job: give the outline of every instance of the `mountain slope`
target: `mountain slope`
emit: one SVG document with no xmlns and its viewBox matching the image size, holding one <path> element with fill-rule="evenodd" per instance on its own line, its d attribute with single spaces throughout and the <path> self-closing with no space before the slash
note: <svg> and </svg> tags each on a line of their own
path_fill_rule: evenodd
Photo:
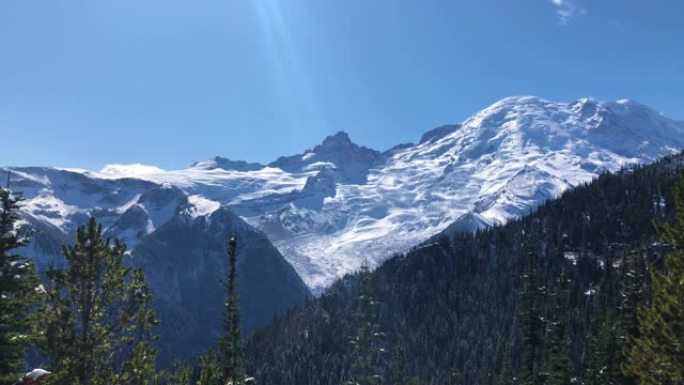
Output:
<svg viewBox="0 0 684 385">
<path fill-rule="evenodd" d="M 240 302 L 246 332 L 269 322 L 275 315 L 310 296 L 310 292 L 291 266 L 265 236 L 217 202 L 195 195 L 188 195 L 178 187 L 134 178 L 116 179 L 91 177 L 87 173 L 49 168 L 12 168 L 11 185 L 15 191 L 23 192 L 26 201 L 21 210 L 22 218 L 37 230 L 25 253 L 36 258 L 39 270 L 44 271 L 47 266 L 63 264 L 60 245 L 74 243 L 75 229 L 93 215 L 103 224 L 107 237 L 123 239 L 128 245 L 131 264 L 142 266 L 155 298 L 156 308 L 162 322 L 159 331 L 159 362 L 166 367 L 174 359 L 191 359 L 214 344 L 221 329 L 221 314 L 225 297 L 222 282 L 226 275 L 227 257 L 224 242 L 234 234 L 239 241 L 238 283 L 241 291 Z"/>
<path fill-rule="evenodd" d="M 133 251 L 134 257 L 139 260 L 147 274 L 149 286 L 155 294 L 155 301 L 162 323 L 160 327 L 160 362 L 168 364 L 174 359 L 189 360 L 215 343 L 223 332 L 222 315 L 225 298 L 223 283 L 227 274 L 226 240 L 235 235 L 238 241 L 237 285 L 240 293 L 239 304 L 243 314 L 242 321 L 246 332 L 271 321 L 276 313 L 281 313 L 309 296 L 309 291 L 294 270 L 270 243 L 264 234 L 252 228 L 241 219 L 225 208 L 220 208 L 206 216 L 194 216 L 186 211 L 176 216 L 138 244 Z"/>
<path fill-rule="evenodd" d="M 673 249 L 658 242 L 653 222 L 671 219 L 674 198 L 672 188 L 677 177 L 683 175 L 684 153 L 649 166 L 603 175 L 590 184 L 578 187 L 540 206 L 534 213 L 501 226 L 473 233 L 459 233 L 452 237 L 439 237 L 387 261 L 370 275 L 374 308 L 383 336 L 377 343 L 388 353 L 377 357 L 377 372 L 386 376 L 392 371 L 396 349 L 402 346 L 406 355 L 404 366 L 409 375 L 416 376 L 420 384 L 501 384 L 521 371 L 521 338 L 515 326 L 515 317 L 521 281 L 532 252 L 537 255 L 538 295 L 535 307 L 539 315 L 541 344 L 536 352 L 540 377 L 548 370 L 546 353 L 552 347 L 545 344 L 558 321 L 563 320 L 567 326 L 571 373 L 578 383 L 588 383 L 585 370 L 596 364 L 603 373 L 603 361 L 590 362 L 597 359 L 616 360 L 615 356 L 603 355 L 597 341 L 613 333 L 615 342 L 624 318 L 627 286 L 636 279 L 632 263 L 642 263 L 644 272 L 659 265 L 663 253 Z M 349 341 L 357 334 L 357 277 L 348 276 L 334 284 L 319 297 L 299 306 L 267 327 L 259 330 L 249 339 L 246 351 L 250 365 L 249 372 L 258 382 L 272 385 L 289 384 L 333 385 L 349 381 L 353 346 Z M 556 305 L 558 278 L 562 271 L 568 285 L 567 300 L 560 315 Z M 638 286 L 632 286 L 635 293 L 648 293 Z M 620 318 L 602 319 L 607 313 Z M 500 380 L 508 365 L 508 377 Z"/>
<path fill-rule="evenodd" d="M 65 190 L 50 188 L 27 191 L 32 215 L 58 228 L 69 229 L 70 221 L 82 212 L 101 212 L 108 227 L 119 215 L 97 199 L 109 199 L 116 202 L 116 210 L 131 210 L 127 235 L 132 243 L 137 243 L 135 234 L 144 234 L 151 217 L 128 192 L 141 190 L 134 184 L 171 185 L 202 206 L 224 205 L 263 232 L 293 266 L 308 286 L 318 293 L 345 273 L 356 270 L 365 262 L 375 267 L 392 253 L 402 252 L 442 231 L 461 217 L 461 229 L 501 224 L 528 212 L 545 200 L 555 197 L 570 188 L 590 181 L 603 171 L 615 171 L 624 166 L 650 162 L 684 148 L 684 123 L 667 118 L 643 105 L 632 101 L 602 102 L 584 98 L 570 103 L 556 103 L 536 97 L 523 96 L 506 98 L 476 113 L 459 124 L 443 126 L 425 133 L 418 144 L 401 144 L 383 153 L 354 144 L 344 132 L 325 138 L 322 144 L 296 155 L 281 157 L 266 166 L 219 157 L 199 162 L 187 169 L 170 171 L 139 165 L 111 165 L 100 171 L 41 169 L 16 169 L 27 179 L 41 180 L 51 173 L 71 175 L 60 182 Z M 79 195 L 81 201 L 70 199 L 64 191 L 86 189 L 103 185 L 119 194 Z"/>
<path fill-rule="evenodd" d="M 367 183 L 362 185 L 338 183 L 335 195 L 326 199 L 321 207 L 314 210 L 295 204 L 278 211 L 247 218 L 257 227 L 263 229 L 313 288 L 319 289 L 328 285 L 333 278 L 357 269 L 366 257 L 371 265 L 379 264 L 389 253 L 406 251 L 411 246 L 441 231 L 461 216 L 469 213 L 476 214 L 485 225 L 499 224 L 528 212 L 546 199 L 555 197 L 569 188 L 589 181 L 603 171 L 615 171 L 625 165 L 650 162 L 684 147 L 684 124 L 668 119 L 637 103 L 626 101 L 603 103 L 585 99 L 570 103 L 554 103 L 535 97 L 516 97 L 505 99 L 472 116 L 460 125 L 441 127 L 426 134 L 419 144 L 397 150 L 382 166 L 370 170 Z"/>
</svg>

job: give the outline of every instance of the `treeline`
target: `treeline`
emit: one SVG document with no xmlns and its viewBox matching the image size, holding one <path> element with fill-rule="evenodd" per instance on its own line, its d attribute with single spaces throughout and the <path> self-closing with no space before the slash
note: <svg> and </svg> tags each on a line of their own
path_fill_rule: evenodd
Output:
<svg viewBox="0 0 684 385">
<path fill-rule="evenodd" d="M 655 164 L 605 175 L 539 207 L 534 213 L 500 227 L 442 239 L 420 246 L 406 255 L 395 256 L 373 272 L 345 278 L 334 285 L 325 294 L 294 309 L 248 339 L 245 353 L 249 370 L 262 383 L 272 385 L 335 385 L 347 382 L 362 384 L 665 384 L 681 384 L 684 379 L 684 190 L 684 178 L 679 170 L 683 160 L 682 155 L 666 158 Z M 371 295 L 370 317 L 359 317 L 360 299 Z M 376 331 L 359 346 L 359 332 L 371 322 Z"/>
<path fill-rule="evenodd" d="M 103 228 L 92 217 L 86 225 L 78 227 L 75 244 L 62 246 L 65 266 L 49 268 L 42 283 L 30 258 L 17 252 L 30 241 L 32 233 L 19 219 L 21 196 L 6 189 L 0 189 L 0 384 L 33 384 L 47 380 L 54 385 L 151 385 L 155 384 L 198 385 L 217 385 L 250 383 L 244 371 L 236 282 L 237 244 L 233 237 L 227 244 L 229 274 L 226 281 L 226 303 L 224 313 L 224 334 L 216 351 L 208 351 L 200 356 L 196 365 L 178 362 L 172 370 L 159 370 L 155 364 L 157 352 L 154 330 L 159 321 L 152 306 L 152 297 L 141 269 L 131 267 L 127 260 L 126 244 L 103 238 Z M 28 353 L 47 370 L 37 370 L 22 377 L 29 369 L 27 363 Z"/>
<path fill-rule="evenodd" d="M 93 219 L 78 229 L 75 244 L 63 246 L 64 266 L 51 268 L 42 283 L 31 260 L 18 252 L 33 235 L 18 218 L 21 196 L 0 188 L 0 383 L 14 384 L 27 369 L 26 354 L 51 372 L 50 384 L 103 385 L 235 385 L 254 382 L 271 385 L 378 385 L 523 384 L 527 385 L 612 384 L 684 384 L 684 175 L 681 170 L 684 158 L 681 154 L 651 165 L 605 175 L 539 207 L 534 213 L 500 227 L 434 240 L 393 258 L 373 272 L 365 270 L 336 282 L 326 293 L 295 308 L 243 341 L 241 337 L 236 281 L 237 242 L 232 238 L 225 247 L 230 269 L 225 281 L 224 333 L 216 348 L 199 356 L 195 363 L 177 363 L 171 371 L 156 368 L 155 326 L 159 324 L 143 272 L 128 264 L 125 244 L 103 238 L 103 228 Z"/>
</svg>

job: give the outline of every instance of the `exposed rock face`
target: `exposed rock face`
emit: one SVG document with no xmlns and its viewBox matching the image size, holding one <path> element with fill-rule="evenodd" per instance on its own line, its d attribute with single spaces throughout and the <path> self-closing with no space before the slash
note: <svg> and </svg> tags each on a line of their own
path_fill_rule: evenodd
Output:
<svg viewBox="0 0 684 385">
<path fill-rule="evenodd" d="M 244 331 L 249 331 L 272 320 L 275 313 L 281 312 L 308 297 L 309 291 L 291 266 L 270 243 L 264 234 L 256 230 L 225 208 L 221 208 L 209 215 L 195 218 L 182 214 L 175 217 L 140 242 L 132 253 L 148 274 L 148 281 L 154 293 L 160 319 L 164 321 L 160 326 L 160 360 L 168 364 L 174 358 L 185 359 L 190 358 L 215 343 L 223 331 L 221 320 L 225 298 L 223 287 L 227 274 L 226 240 L 235 235 L 238 241 L 237 283 Z"/>
<path fill-rule="evenodd" d="M 208 170 L 217 169 L 240 171 L 253 171 L 261 169 L 266 166 L 256 163 L 252 163 L 244 161 L 236 161 L 223 157 L 217 156 L 212 159 L 204 161 L 197 162 L 191 166 L 192 168 L 203 169 Z"/>
<path fill-rule="evenodd" d="M 307 171 L 318 171 L 326 168 L 332 170 L 336 181 L 347 184 L 364 184 L 369 171 L 373 168 L 383 164 L 387 159 L 381 152 L 354 144 L 346 132 L 339 132 L 328 137 L 320 144 L 300 155 L 282 157 L 269 165 L 293 173 L 299 173 Z"/>
<path fill-rule="evenodd" d="M 234 234 L 239 240 L 238 281 L 242 314 L 245 333 L 268 322 L 277 314 L 310 296 L 310 292 L 293 268 L 263 234 L 217 202 L 195 195 L 188 195 L 175 185 L 132 179 L 115 179 L 97 178 L 73 171 L 44 168 L 13 169 L 12 188 L 23 192 L 26 200 L 21 212 L 23 218 L 37 231 L 24 253 L 35 257 L 41 273 L 49 266 L 65 265 L 60 246 L 75 243 L 75 229 L 93 215 L 104 225 L 106 237 L 122 239 L 129 245 L 130 264 L 142 266 L 154 296 L 159 317 L 162 322 L 159 328 L 160 363 L 167 366 L 175 359 L 190 359 L 214 344 L 221 330 L 221 318 L 225 295 L 222 282 L 225 278 L 227 259 L 224 242 Z"/>
</svg>

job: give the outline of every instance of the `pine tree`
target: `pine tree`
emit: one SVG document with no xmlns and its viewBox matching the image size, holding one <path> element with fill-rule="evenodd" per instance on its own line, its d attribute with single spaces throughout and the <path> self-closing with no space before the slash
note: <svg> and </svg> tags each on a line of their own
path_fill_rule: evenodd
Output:
<svg viewBox="0 0 684 385">
<path fill-rule="evenodd" d="M 61 247 L 67 263 L 66 268 L 50 268 L 47 274 L 50 281 L 45 308 L 42 309 L 45 335 L 40 345 L 56 373 L 51 382 L 57 385 L 94 385 L 120 383 L 140 385 L 149 383 L 155 378 L 154 365 L 156 350 L 150 342 L 154 339 L 152 328 L 157 322 L 155 313 L 151 306 L 152 298 L 141 270 L 126 267 L 124 261 L 126 245 L 116 239 L 113 245 L 102 237 L 102 227 L 92 217 L 87 225 L 78 227 L 76 244 Z"/>
<path fill-rule="evenodd" d="M 370 276 L 367 266 L 364 265 L 358 275 L 359 282 L 357 302 L 356 323 L 357 328 L 355 337 L 351 341 L 354 351 L 354 360 L 352 364 L 352 380 L 348 383 L 351 385 L 375 385 L 383 383 L 383 378 L 380 374 L 377 365 L 377 361 L 380 354 L 384 351 L 380 346 L 379 342 L 383 336 L 375 317 L 374 310 L 375 303 L 373 297 Z"/>
<path fill-rule="evenodd" d="M 532 242 L 529 242 L 525 248 L 526 260 L 526 268 L 525 272 L 522 276 L 522 285 L 519 302 L 518 311 L 518 325 L 522 339 L 522 357 L 521 380 L 523 385 L 534 385 L 538 383 L 537 362 L 537 352 L 541 344 L 540 334 L 540 318 L 537 304 L 539 295 L 539 291 L 537 277 L 537 254 L 532 247 Z"/>
<path fill-rule="evenodd" d="M 626 261 L 626 271 L 625 276 L 622 281 L 622 285 L 620 311 L 621 345 L 625 343 L 628 336 L 636 337 L 639 331 L 638 312 L 638 307 L 644 302 L 645 290 L 644 286 L 645 278 L 645 266 L 644 261 L 639 252 L 635 251 L 629 255 Z"/>
<path fill-rule="evenodd" d="M 26 228 L 18 224 L 18 211 L 21 201 L 21 197 L 7 189 L 0 188 L 0 338 L 0 383 L 12 383 L 26 370 L 25 357 L 33 335 L 35 320 L 30 311 L 37 303 L 39 292 L 42 288 L 35 270 L 34 263 L 26 257 L 16 254 L 17 249 L 28 244 L 30 233 Z"/>
<path fill-rule="evenodd" d="M 549 343 L 549 355 L 548 378 L 546 383 L 549 385 L 570 385 L 572 377 L 572 364 L 569 356 L 570 352 L 570 342 L 565 320 L 562 315 L 566 314 L 567 306 L 568 282 L 563 271 L 557 279 L 557 285 L 555 294 L 556 302 L 552 315 L 551 336 Z"/>
<path fill-rule="evenodd" d="M 684 171 L 677 182 L 675 190 L 675 208 L 674 223 L 660 225 L 662 240 L 676 246 L 677 250 L 665 258 L 665 271 L 661 272 L 654 269 L 651 273 L 652 291 L 652 303 L 650 307 L 641 306 L 638 311 L 639 334 L 630 339 L 630 345 L 623 368 L 625 374 L 636 378 L 639 384 L 649 385 L 653 384 L 672 385 L 680 385 L 684 383 Z"/>
<path fill-rule="evenodd" d="M 190 385 L 193 377 L 193 369 L 186 363 L 182 363 L 176 362 L 166 380 L 166 385 Z M 196 382 L 192 382 L 192 384 L 196 384 Z"/>
<path fill-rule="evenodd" d="M 226 288 L 227 300 L 224 315 L 224 326 L 225 334 L 220 343 L 220 361 L 222 368 L 223 383 L 229 383 L 233 385 L 239 385 L 243 383 L 245 378 L 244 369 L 243 357 L 240 332 L 240 317 L 236 284 L 237 272 L 237 243 L 234 236 L 228 241 L 227 250 L 229 266 L 228 279 L 226 283 Z"/>
<path fill-rule="evenodd" d="M 588 347 L 589 355 L 585 366 L 584 383 L 590 385 L 612 385 L 623 384 L 620 368 L 620 361 L 617 324 L 606 314 L 600 314 L 596 320 L 597 334 L 590 338 Z"/>
<path fill-rule="evenodd" d="M 194 383 L 196 385 L 224 385 L 228 382 L 220 380 L 223 375 L 222 370 L 218 362 L 218 359 L 213 351 L 210 350 L 205 353 L 200 355 Z"/>
<path fill-rule="evenodd" d="M 641 250 L 637 250 L 629 254 L 625 263 L 625 272 L 622 282 L 621 299 L 619 307 L 620 315 L 618 328 L 619 334 L 617 343 L 619 348 L 617 360 L 621 366 L 625 360 L 625 356 L 629 348 L 628 342 L 630 338 L 635 338 L 639 336 L 638 307 L 644 303 L 645 295 L 645 262 L 641 254 Z M 616 377 L 620 384 L 625 385 L 633 385 L 637 383 L 634 378 L 625 374 L 623 370 L 616 371 Z"/>
</svg>

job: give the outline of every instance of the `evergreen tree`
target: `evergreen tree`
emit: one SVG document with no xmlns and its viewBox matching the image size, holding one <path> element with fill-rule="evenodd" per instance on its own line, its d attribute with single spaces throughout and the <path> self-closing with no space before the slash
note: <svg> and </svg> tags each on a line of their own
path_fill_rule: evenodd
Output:
<svg viewBox="0 0 684 385">
<path fill-rule="evenodd" d="M 522 277 L 522 285 L 519 302 L 518 311 L 518 325 L 521 335 L 522 341 L 522 359 L 521 376 L 522 384 L 527 385 L 534 385 L 538 383 L 537 376 L 537 352 L 541 344 L 540 331 L 540 317 L 537 305 L 539 294 L 537 275 L 537 254 L 533 247 L 533 243 L 529 241 L 525 248 L 526 262 L 526 269 Z"/>
<path fill-rule="evenodd" d="M 222 369 L 218 362 L 218 359 L 213 351 L 210 350 L 205 353 L 200 355 L 197 369 L 196 371 L 194 385 L 225 385 L 227 381 L 221 381 L 221 377 L 223 376 Z"/>
<path fill-rule="evenodd" d="M 354 351 L 354 360 L 352 364 L 352 376 L 351 385 L 375 385 L 383 383 L 383 378 L 377 366 L 377 361 L 383 350 L 380 346 L 379 341 L 383 335 L 379 328 L 374 312 L 375 303 L 373 297 L 370 276 L 367 266 L 364 265 L 358 275 L 358 290 L 356 320 L 356 324 L 357 328 L 355 337 L 351 341 Z"/>
<path fill-rule="evenodd" d="M 638 307 L 644 302 L 645 292 L 645 265 L 644 260 L 639 251 L 635 251 L 629 254 L 626 263 L 626 272 L 622 284 L 620 311 L 621 343 L 623 346 L 629 336 L 637 337 L 639 331 L 638 312 Z"/>
<path fill-rule="evenodd" d="M 166 385 L 190 385 L 193 378 L 193 369 L 186 363 L 180 363 L 176 362 L 166 380 Z M 193 382 L 194 385 L 197 382 Z"/>
<path fill-rule="evenodd" d="M 418 382 L 417 379 L 409 375 L 406 365 L 406 352 L 405 348 L 403 344 L 397 344 L 394 355 L 389 385 L 417 385 Z"/>
<path fill-rule="evenodd" d="M 508 353 L 504 358 L 502 366 L 497 379 L 495 383 L 498 385 L 515 385 L 519 384 L 519 379 L 514 373 L 511 362 L 510 356 Z"/>
<path fill-rule="evenodd" d="M 562 317 L 566 314 L 568 289 L 568 282 L 564 272 L 561 273 L 557 280 L 556 293 L 555 291 L 556 302 L 553 309 L 551 329 L 551 335 L 549 341 L 549 359 L 547 385 L 567 385 L 571 384 L 572 376 L 572 363 L 569 356 L 570 352 L 570 342 L 566 325 L 566 320 Z"/>
<path fill-rule="evenodd" d="M 534 245 L 539 261 L 535 275 L 538 288 L 553 287 L 562 262 L 570 279 L 568 302 L 561 316 L 570 344 L 570 357 L 574 371 L 573 383 L 580 385 L 586 377 L 584 372 L 592 356 L 598 357 L 591 369 L 599 372 L 610 358 L 594 345 L 613 346 L 612 352 L 622 352 L 624 310 L 620 308 L 627 283 L 625 260 L 631 250 L 643 249 L 641 264 L 634 267 L 645 271 L 651 260 L 662 269 L 661 256 L 672 248 L 657 241 L 653 220 L 673 216 L 672 188 L 684 154 L 649 166 L 639 167 L 615 174 L 604 174 L 590 184 L 580 186 L 540 206 L 534 213 L 501 226 L 470 233 L 457 233 L 447 241 L 428 242 L 407 253 L 388 260 L 372 273 L 373 298 L 383 304 L 378 318 L 383 329 L 406 344 L 411 372 L 422 384 L 447 385 L 451 368 L 458 367 L 463 373 L 461 384 L 521 384 L 522 353 L 521 302 L 525 273 L 529 271 L 528 254 L 521 252 L 521 244 Z M 274 385 L 308 384 L 337 385 L 349 378 L 350 361 L 354 360 L 355 348 L 349 341 L 350 330 L 357 330 L 358 288 L 350 277 L 339 281 L 319 297 L 301 304 L 250 337 L 246 349 L 250 370 L 263 383 Z M 543 327 L 537 327 L 540 344 L 536 349 L 534 363 L 539 375 L 550 369 L 551 340 L 555 333 L 554 296 L 542 296 L 537 289 L 533 294 L 537 314 L 550 320 L 547 333 Z M 376 364 L 390 382 L 391 357 L 384 357 Z M 657 213 L 651 204 L 654 192 L 665 198 L 668 205 L 659 204 Z M 538 385 L 551 378 L 537 376 Z M 646 279 L 642 287 L 647 289 L 650 279 Z M 523 231 L 528 242 L 521 242 Z M 640 304 L 648 297 L 644 291 Z M 599 340 L 614 341 L 608 345 Z"/>
<path fill-rule="evenodd" d="M 584 383 L 590 385 L 612 385 L 623 384 L 620 368 L 620 362 L 617 323 L 606 314 L 599 314 L 596 320 L 597 334 L 591 337 L 588 348 L 589 356 L 586 362 L 585 367 Z"/>
<path fill-rule="evenodd" d="M 229 383 L 233 385 L 239 385 L 243 383 L 245 378 L 240 331 L 240 318 L 237 291 L 236 287 L 237 269 L 237 243 L 235 237 L 231 237 L 227 245 L 227 250 L 229 266 L 228 279 L 226 283 L 226 288 L 227 300 L 224 315 L 224 328 L 225 334 L 220 343 L 220 361 L 222 368 L 223 383 Z"/>
<path fill-rule="evenodd" d="M 17 249 L 28 244 L 30 233 L 26 228 L 18 224 L 18 209 L 22 198 L 9 190 L 0 188 L 0 383 L 12 383 L 24 373 L 26 368 L 25 360 L 28 346 L 30 345 L 34 329 L 34 318 L 31 313 L 30 308 L 36 305 L 39 292 L 42 288 L 35 270 L 34 263 L 27 258 L 16 253 Z"/>
<path fill-rule="evenodd" d="M 148 384 L 155 378 L 154 365 L 156 350 L 151 343 L 153 339 L 152 328 L 157 323 L 155 313 L 151 306 L 152 297 L 147 287 L 142 270 L 126 267 L 124 261 L 126 245 L 116 239 L 114 244 L 102 237 L 102 227 L 92 217 L 87 224 L 78 228 L 76 244 L 61 247 L 67 263 L 66 268 L 50 268 L 47 274 L 50 281 L 43 316 L 45 335 L 40 345 L 55 371 L 52 383 L 58 385 L 101 385 L 118 383 L 131 384 Z"/>
<path fill-rule="evenodd" d="M 639 384 L 649 385 L 653 384 L 672 385 L 680 385 L 684 383 L 684 173 L 681 173 L 675 189 L 675 212 L 673 224 L 663 224 L 660 228 L 663 241 L 676 246 L 676 250 L 665 258 L 665 270 L 661 272 L 655 269 L 651 272 L 652 294 L 652 302 L 650 307 L 640 307 L 638 311 L 639 332 L 637 336 L 630 339 L 630 346 L 623 368 L 626 374 L 636 378 Z"/>
<path fill-rule="evenodd" d="M 617 360 L 621 366 L 624 362 L 626 354 L 629 348 L 628 342 L 630 338 L 635 338 L 639 336 L 638 307 L 644 303 L 645 299 L 645 264 L 644 259 L 641 254 L 643 250 L 637 249 L 630 253 L 627 258 L 625 264 L 625 273 L 622 282 L 621 299 L 619 307 L 620 315 L 618 330 L 619 334 L 617 344 L 619 350 Z M 616 379 L 622 385 L 636 385 L 635 377 L 626 375 L 623 370 L 616 370 Z"/>
</svg>

